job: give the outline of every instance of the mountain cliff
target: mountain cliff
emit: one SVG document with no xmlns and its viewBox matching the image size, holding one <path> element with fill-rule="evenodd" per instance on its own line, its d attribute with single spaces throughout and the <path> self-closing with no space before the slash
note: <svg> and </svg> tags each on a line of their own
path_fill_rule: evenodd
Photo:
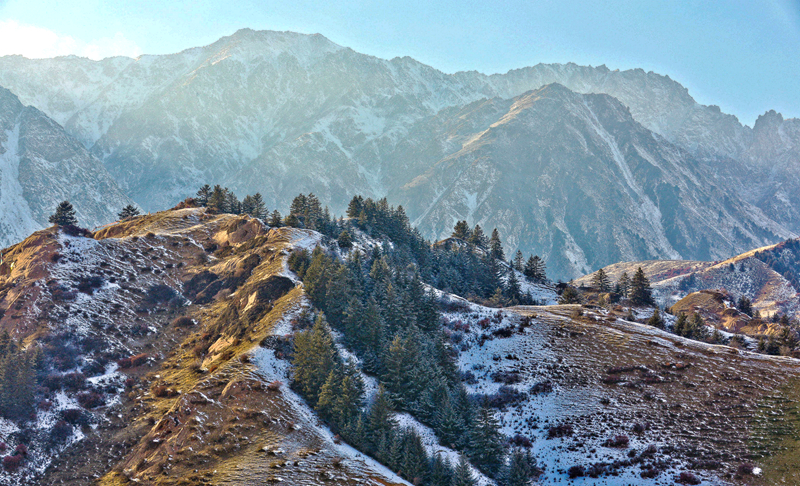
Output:
<svg viewBox="0 0 800 486">
<path fill-rule="evenodd" d="M 407 57 L 383 60 L 342 47 L 319 35 L 243 30 L 209 45 L 170 55 L 110 58 L 98 62 L 74 57 L 28 60 L 19 56 L 0 57 L 0 83 L 60 123 L 102 162 L 124 191 L 146 209 L 167 207 L 193 193 L 201 183 L 221 183 L 242 194 L 260 191 L 270 208 L 286 206 L 297 192 L 313 192 L 341 214 L 352 195 L 389 196 L 407 206 L 430 238 L 441 236 L 454 217 L 467 217 L 470 211 L 436 210 L 419 202 L 439 200 L 436 186 L 419 183 L 475 149 L 463 146 L 509 111 L 516 98 L 555 82 L 578 94 L 607 94 L 620 102 L 609 110 L 627 114 L 618 131 L 600 122 L 604 113 L 592 113 L 598 120 L 558 136 L 578 144 L 567 151 L 583 152 L 586 165 L 607 166 L 615 158 L 613 145 L 635 158 L 634 151 L 645 150 L 643 166 L 659 167 L 653 174 L 676 179 L 665 180 L 659 187 L 668 193 L 653 193 L 643 199 L 634 189 L 657 191 L 639 180 L 632 186 L 626 175 L 647 177 L 635 171 L 615 170 L 604 174 L 620 196 L 635 205 L 605 205 L 601 218 L 636 235 L 646 226 L 642 241 L 594 249 L 598 255 L 586 255 L 583 234 L 572 232 L 585 223 L 538 230 L 548 234 L 523 243 L 522 229 L 508 249 L 553 254 L 552 266 L 559 277 L 572 277 L 620 258 L 650 257 L 721 258 L 799 232 L 797 148 L 800 145 L 796 121 L 768 112 L 752 129 L 714 106 L 699 105 L 676 80 L 639 69 L 620 71 L 572 64 L 543 64 L 488 76 L 474 71 L 446 74 Z M 528 216 L 518 209 L 536 204 L 531 193 L 517 186 L 508 196 L 518 202 L 495 206 L 492 198 L 484 202 L 483 214 L 503 212 L 508 226 Z M 574 202 L 598 202 L 594 193 L 568 194 L 562 190 L 551 196 L 554 205 L 571 208 Z M 561 126 L 572 114 L 535 110 L 543 126 Z M 540 139 L 520 138 L 513 150 L 535 154 L 547 147 Z M 505 122 L 479 139 L 484 149 L 503 140 L 494 136 L 516 124 Z M 683 219 L 667 207 L 696 207 L 703 217 Z M 690 221 L 703 221 L 702 228 L 718 224 L 719 228 L 687 236 Z M 569 256 L 556 257 L 553 245 L 566 244 Z M 614 232 L 610 227 L 596 242 L 606 242 Z M 709 255 L 696 253 L 710 241 Z M 690 200 L 667 203 L 666 200 L 686 196 Z M 525 166 L 531 178 L 539 169 Z M 711 206 L 719 213 L 710 219 Z"/>
<path fill-rule="evenodd" d="M 119 210 L 132 201 L 125 196 L 97 158 L 93 156 L 79 143 L 65 132 L 62 127 L 36 108 L 23 105 L 16 96 L 4 88 L 0 88 L 0 248 L 19 241 L 33 231 L 49 225 L 48 218 L 60 201 L 69 200 L 74 204 L 80 225 L 92 227 L 114 221 Z"/>
</svg>

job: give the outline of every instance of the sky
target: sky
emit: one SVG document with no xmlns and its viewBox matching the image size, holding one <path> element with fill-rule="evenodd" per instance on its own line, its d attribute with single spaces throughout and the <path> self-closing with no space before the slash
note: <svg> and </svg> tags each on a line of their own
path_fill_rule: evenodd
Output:
<svg viewBox="0 0 800 486">
<path fill-rule="evenodd" d="M 378 57 L 410 56 L 445 72 L 475 70 L 489 74 L 541 63 L 564 62 L 621 69 L 639 68 L 667 75 L 683 84 L 699 103 L 717 105 L 751 127 L 757 116 L 772 108 L 784 114 L 785 118 L 800 116 L 800 0 L 678 0 L 581 0 L 577 1 L 499 0 L 418 0 L 392 1 L 364 0 L 292 1 L 216 0 L 128 0 L 122 1 L 0 0 L 0 55 L 21 54 L 31 58 L 73 54 L 96 59 L 116 55 L 164 54 L 210 43 L 241 28 L 320 33 L 336 43 Z"/>
</svg>

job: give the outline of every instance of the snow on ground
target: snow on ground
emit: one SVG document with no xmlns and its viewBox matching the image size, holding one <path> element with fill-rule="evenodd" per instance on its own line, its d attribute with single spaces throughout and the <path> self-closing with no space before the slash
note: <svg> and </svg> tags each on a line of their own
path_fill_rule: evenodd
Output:
<svg viewBox="0 0 800 486">
<path fill-rule="evenodd" d="M 447 459 L 452 466 L 457 465 L 462 454 L 454 450 L 441 445 L 433 430 L 419 422 L 411 415 L 407 413 L 397 413 L 394 417 L 397 421 L 400 428 L 413 429 L 420 437 L 423 445 L 430 456 L 440 456 Z M 494 485 L 494 481 L 484 475 L 477 469 L 470 464 L 471 471 L 479 486 Z"/>
<path fill-rule="evenodd" d="M 358 451 L 354 448 L 334 438 L 334 434 L 320 422 L 315 413 L 301 397 L 291 390 L 288 386 L 291 380 L 290 365 L 289 361 L 277 359 L 274 350 L 259 347 L 252 352 L 253 362 L 257 367 L 260 375 L 266 384 L 277 380 L 288 385 L 281 387 L 282 396 L 292 407 L 294 414 L 305 427 L 309 427 L 326 443 L 327 447 L 334 450 L 341 456 L 350 461 L 356 462 L 381 475 L 391 482 L 408 485 L 408 483 L 386 467 L 370 457 Z"/>
</svg>

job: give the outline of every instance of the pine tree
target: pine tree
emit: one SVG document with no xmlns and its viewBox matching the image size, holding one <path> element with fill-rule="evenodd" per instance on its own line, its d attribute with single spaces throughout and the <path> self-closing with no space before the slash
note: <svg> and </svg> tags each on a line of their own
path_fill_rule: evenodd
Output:
<svg viewBox="0 0 800 486">
<path fill-rule="evenodd" d="M 343 230 L 339 235 L 338 240 L 337 238 L 337 243 L 339 247 L 344 249 L 348 249 L 352 247 L 352 239 L 349 232 L 347 230 Z"/>
<path fill-rule="evenodd" d="M 476 486 L 477 482 L 472 473 L 468 462 L 463 454 L 459 457 L 459 461 L 455 469 L 452 481 L 452 486 Z"/>
<path fill-rule="evenodd" d="M 471 235 L 471 231 L 467 221 L 457 221 L 452 232 L 451 237 L 458 238 L 467 241 Z"/>
<path fill-rule="evenodd" d="M 404 476 L 413 484 L 421 484 L 427 472 L 427 454 L 420 437 L 412 428 L 404 433 L 403 447 L 402 468 Z"/>
<path fill-rule="evenodd" d="M 592 279 L 592 285 L 597 291 L 602 292 L 608 292 L 611 287 L 610 280 L 605 272 L 601 267 L 595 274 Z"/>
<path fill-rule="evenodd" d="M 631 285 L 631 281 L 627 273 L 628 272 L 623 272 L 619 279 L 617 283 L 618 291 L 623 297 L 628 297 Z"/>
<path fill-rule="evenodd" d="M 256 218 L 265 219 L 267 216 L 269 214 L 261 194 L 257 192 L 256 194 L 252 196 L 252 209 L 248 214 Z"/>
<path fill-rule="evenodd" d="M 504 454 L 503 438 L 499 431 L 499 424 L 488 406 L 482 406 L 480 409 L 471 432 L 470 457 L 475 465 L 490 475 L 493 476 L 499 472 L 503 464 Z"/>
<path fill-rule="evenodd" d="M 57 206 L 54 214 L 49 217 L 49 223 L 60 226 L 77 225 L 76 213 L 73 207 L 69 201 L 63 201 Z"/>
<path fill-rule="evenodd" d="M 652 316 L 648 319 L 647 324 L 654 327 L 661 329 L 665 328 L 665 322 L 661 316 L 658 308 L 655 308 Z"/>
<path fill-rule="evenodd" d="M 645 275 L 642 268 L 638 267 L 631 282 L 629 297 L 634 305 L 653 305 L 654 301 L 652 295 L 652 290 L 649 281 Z"/>
<path fill-rule="evenodd" d="M 559 299 L 559 304 L 573 304 L 580 303 L 580 296 L 576 289 L 570 286 L 568 286 L 562 293 Z"/>
<path fill-rule="evenodd" d="M 687 316 L 682 312 L 678 317 L 678 318 L 674 326 L 673 330 L 676 335 L 682 336 L 686 336 L 687 328 Z"/>
<path fill-rule="evenodd" d="M 543 260 L 538 256 L 530 256 L 525 265 L 523 273 L 530 280 L 536 282 L 542 282 L 546 280 L 545 264 Z"/>
<path fill-rule="evenodd" d="M 524 261 L 522 252 L 519 250 L 516 251 L 513 263 L 513 268 L 519 272 L 523 272 L 524 270 Z"/>
<path fill-rule="evenodd" d="M 317 404 L 320 392 L 335 364 L 336 356 L 332 338 L 328 329 L 328 325 L 322 314 L 319 314 L 311 330 L 296 334 L 294 342 L 294 355 L 293 360 L 294 372 L 293 381 L 299 391 L 314 408 Z"/>
<path fill-rule="evenodd" d="M 448 458 L 445 455 L 444 459 L 441 454 L 434 454 L 430 461 L 429 470 L 430 468 L 429 482 L 431 486 L 452 486 L 453 478 L 453 470 Z"/>
<path fill-rule="evenodd" d="M 281 227 L 282 225 L 282 218 L 280 212 L 276 209 L 271 213 L 269 221 L 269 226 L 274 227 Z"/>
<path fill-rule="evenodd" d="M 477 247 L 485 250 L 487 246 L 488 242 L 486 237 L 480 225 L 476 224 L 469 237 L 467 241 Z"/>
<path fill-rule="evenodd" d="M 512 305 L 518 304 L 522 297 L 520 286 L 516 274 L 515 270 L 512 268 L 510 271 L 507 281 L 506 291 L 506 295 L 508 299 L 512 301 Z"/>
<path fill-rule="evenodd" d="M 197 202 L 202 208 L 207 206 L 212 193 L 212 190 L 209 184 L 204 184 L 197 192 L 195 198 Z"/>
<path fill-rule="evenodd" d="M 232 214 L 242 214 L 242 206 L 238 198 L 233 191 L 231 191 L 227 188 L 224 189 L 225 194 L 224 201 L 224 210 L 222 211 Z"/>
<path fill-rule="evenodd" d="M 494 228 L 492 232 L 491 237 L 489 242 L 490 252 L 490 256 L 495 259 L 500 260 L 505 260 L 505 257 L 501 242 L 497 228 Z"/>
<path fill-rule="evenodd" d="M 211 212 L 215 213 L 219 213 L 224 212 L 225 208 L 226 198 L 226 194 L 224 189 L 219 185 L 215 185 L 208 198 L 206 206 Z"/>
<path fill-rule="evenodd" d="M 134 206 L 129 204 L 122 209 L 118 215 L 118 219 L 121 221 L 137 216 L 140 214 L 139 210 Z"/>
<path fill-rule="evenodd" d="M 517 448 L 511 452 L 508 463 L 499 483 L 503 486 L 528 486 L 532 484 L 532 477 L 537 473 L 536 462 L 530 451 L 527 451 Z"/>
<path fill-rule="evenodd" d="M 363 197 L 359 196 L 354 196 L 350 202 L 346 211 L 346 215 L 350 218 L 358 218 L 363 209 L 364 203 Z"/>
<path fill-rule="evenodd" d="M 397 425 L 391 404 L 382 385 L 379 385 L 379 390 L 375 400 L 368 413 L 366 424 L 366 430 L 368 439 L 373 445 L 373 449 L 379 449 L 381 440 L 388 453 L 389 441 L 391 440 L 392 432 Z"/>
</svg>

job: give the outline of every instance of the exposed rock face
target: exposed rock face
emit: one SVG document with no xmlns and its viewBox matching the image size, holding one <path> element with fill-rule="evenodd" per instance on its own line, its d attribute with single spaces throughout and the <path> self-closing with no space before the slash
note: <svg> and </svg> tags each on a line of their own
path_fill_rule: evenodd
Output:
<svg viewBox="0 0 800 486">
<path fill-rule="evenodd" d="M 640 69 L 621 71 L 567 64 L 543 64 L 490 76 L 475 72 L 444 73 L 406 57 L 383 61 L 334 44 L 322 36 L 245 29 L 209 45 L 171 55 L 91 60 L 70 57 L 32 61 L 18 56 L 0 57 L 0 82 L 60 123 L 100 159 L 127 194 L 148 210 L 164 209 L 191 194 L 203 183 L 225 183 L 241 195 L 261 191 L 269 208 L 285 208 L 297 192 L 314 192 L 340 215 L 353 195 L 390 198 L 409 207 L 409 215 L 422 223 L 428 238 L 439 237 L 454 217 L 469 216 L 469 211 L 434 209 L 432 202 L 443 196 L 421 181 L 476 150 L 463 144 L 479 139 L 486 152 L 516 151 L 531 160 L 550 159 L 549 169 L 529 168 L 524 181 L 543 173 L 564 181 L 538 181 L 536 197 L 517 180 L 500 179 L 499 172 L 481 174 L 489 179 L 469 181 L 471 194 L 490 183 L 513 183 L 504 190 L 514 205 L 490 198 L 483 202 L 482 214 L 493 212 L 499 226 L 542 223 L 543 214 L 530 220 L 521 210 L 549 201 L 562 209 L 599 200 L 585 185 L 566 189 L 589 166 L 609 166 L 616 145 L 645 199 L 635 191 L 621 168 L 603 174 L 612 194 L 627 202 L 602 206 L 600 218 L 623 230 L 604 229 L 605 236 L 591 240 L 605 244 L 622 233 L 637 235 L 645 228 L 641 241 L 615 242 L 587 256 L 586 238 L 560 216 L 535 229 L 540 236 L 530 240 L 523 228 L 508 236 L 509 249 L 548 254 L 556 276 L 567 278 L 620 258 L 665 257 L 705 258 L 727 255 L 800 231 L 798 157 L 800 124 L 769 112 L 751 129 L 715 106 L 701 106 L 673 79 Z M 625 117 L 604 119 L 603 109 L 587 104 L 597 120 L 573 127 L 568 120 L 581 114 L 536 108 L 539 129 L 516 131 L 543 135 L 547 126 L 578 129 L 540 139 L 520 138 L 512 146 L 496 135 L 515 136 L 516 123 L 505 123 L 481 137 L 481 133 L 507 113 L 518 96 L 556 82 L 576 93 L 605 93 L 619 100 L 614 110 Z M 582 161 L 562 170 L 552 151 L 554 143 Z M 700 219 L 716 229 L 686 236 L 686 228 Z M 697 206 L 705 216 L 683 216 L 671 208 Z M 559 258 L 551 249 L 555 245 L 565 246 Z M 642 158 L 642 172 L 629 160 Z M 708 220 L 712 207 L 725 210 Z M 521 159 L 505 168 L 520 169 Z M 656 183 L 654 177 L 674 177 Z M 648 175 L 646 165 L 657 169 Z M 611 145 L 600 138 L 611 136 Z M 689 196 L 687 203 L 674 199 Z"/>
<path fill-rule="evenodd" d="M 646 259 L 649 254 L 674 259 L 693 256 L 705 259 L 721 259 L 743 248 L 761 246 L 788 233 L 763 215 L 756 207 L 727 195 L 725 186 L 708 175 L 702 163 L 685 150 L 644 128 L 618 100 L 606 95 L 579 95 L 560 85 L 552 85 L 510 100 L 486 102 L 496 109 L 463 110 L 444 123 L 435 121 L 441 127 L 463 127 L 461 119 L 480 120 L 463 140 L 463 148 L 445 157 L 398 191 L 397 198 L 407 201 L 410 214 L 422 214 L 417 221 L 424 234 L 448 235 L 455 221 L 463 219 L 480 223 L 483 228 L 498 227 L 510 247 L 546 255 L 552 275 L 575 276 L 608 262 Z M 460 139 L 456 130 L 441 138 Z"/>
<path fill-rule="evenodd" d="M 23 106 L 17 97 L 7 90 L 0 87 L 0 247 L 4 247 L 25 237 L 31 232 L 49 225 L 48 218 L 58 203 L 64 200 L 71 201 L 76 210 L 79 224 L 90 227 L 114 221 L 119 210 L 132 201 L 124 195 L 98 159 L 93 156 L 78 142 L 67 134 L 57 123 L 35 108 Z"/>
</svg>

